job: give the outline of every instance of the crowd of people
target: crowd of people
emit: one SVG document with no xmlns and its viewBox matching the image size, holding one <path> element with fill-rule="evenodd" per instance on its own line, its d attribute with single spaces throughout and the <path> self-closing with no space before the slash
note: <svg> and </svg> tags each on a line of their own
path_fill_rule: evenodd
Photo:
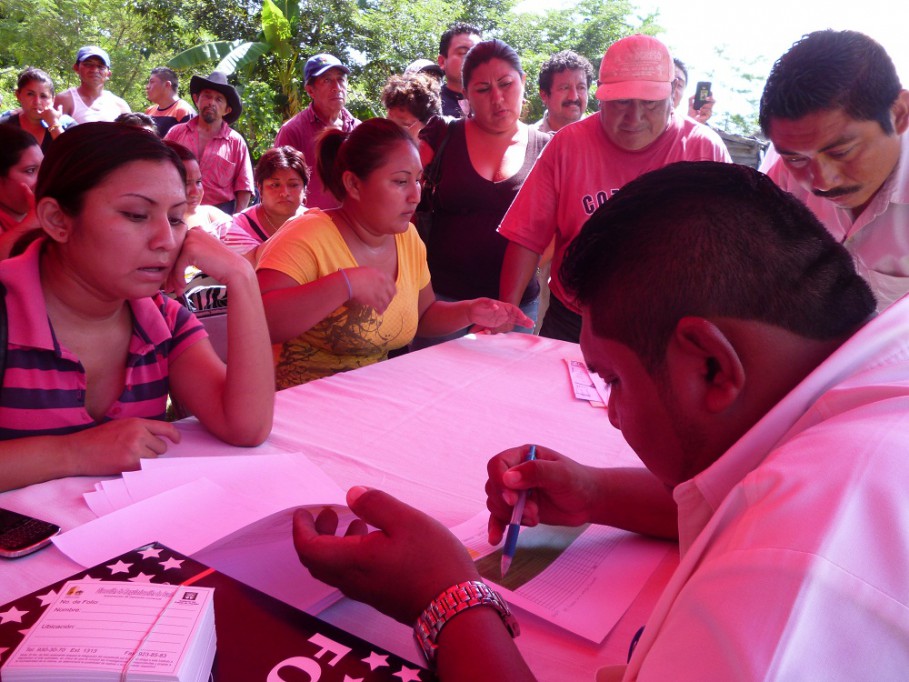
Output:
<svg viewBox="0 0 909 682">
<path fill-rule="evenodd" d="M 269 436 L 274 392 L 470 332 L 533 332 L 539 303 L 542 269 L 552 260 L 551 294 L 540 334 L 579 344 L 587 362 L 611 386 L 608 415 L 647 468 L 614 470 L 584 467 L 541 444 L 530 462 L 524 445 L 496 455 L 488 465 L 489 542 L 499 543 L 520 490 L 530 490 L 522 523 L 602 523 L 679 541 L 681 562 L 625 665 L 603 671 L 603 679 L 899 679 L 909 662 L 909 589 L 903 517 L 909 469 L 902 454 L 909 431 L 909 260 L 909 98 L 887 53 L 869 37 L 853 31 L 820 31 L 803 37 L 773 65 L 761 99 L 760 122 L 775 151 L 761 171 L 734 165 L 709 120 L 715 100 L 685 100 L 688 70 L 656 37 L 633 34 L 608 46 L 598 69 L 572 50 L 556 53 L 541 68 L 538 85 L 547 113 L 535 124 L 521 120 L 527 78 L 515 50 L 467 23 L 455 23 L 441 37 L 437 62 L 421 59 L 388 80 L 382 96 L 388 117 L 359 121 L 345 108 L 350 69 L 331 53 L 312 56 L 302 69 L 310 105 L 287 121 L 254 168 L 243 137 L 231 128 L 244 104 L 223 73 L 191 77 L 190 104 L 180 99 L 178 74 L 162 66 L 150 72 L 145 115 L 105 89 L 112 63 L 100 46 L 82 47 L 73 65 L 81 84 L 60 94 L 41 69 L 25 68 L 16 84 L 19 107 L 0 121 L 0 491 L 64 476 L 116 474 L 164 452 L 180 433 L 165 417 L 168 403 L 180 404 L 225 442 L 253 446 Z M 508 606 L 481 582 L 471 559 L 445 527 L 378 490 L 352 488 L 348 505 L 365 523 L 336 538 L 332 520 L 298 512 L 293 537 L 301 560 L 315 575 L 411 626 L 442 680 L 531 680 L 533 676 L 512 642 L 516 630 Z M 225 289 L 229 354 L 220 359 L 182 296 L 195 275 Z M 598 110 L 587 115 L 591 88 Z"/>
</svg>

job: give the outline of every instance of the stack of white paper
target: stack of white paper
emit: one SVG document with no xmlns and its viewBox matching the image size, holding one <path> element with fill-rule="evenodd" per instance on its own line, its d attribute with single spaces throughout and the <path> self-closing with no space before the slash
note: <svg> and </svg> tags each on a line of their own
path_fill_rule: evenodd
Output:
<svg viewBox="0 0 909 682">
<path fill-rule="evenodd" d="M 203 682 L 209 678 L 216 647 L 213 598 L 214 587 L 83 581 L 67 581 L 54 603 L 49 606 L 2 667 L 2 677 L 6 682 L 78 680 L 142 682 Z"/>
<path fill-rule="evenodd" d="M 159 542 L 300 609 L 315 614 L 341 597 L 340 591 L 313 578 L 298 560 L 292 541 L 292 515 L 295 508 L 309 505 L 316 514 L 324 506 L 335 506 L 344 521 L 353 517 L 345 505 L 345 493 L 320 469 L 301 453 L 287 453 L 279 455 L 234 456 L 143 460 L 143 471 L 127 473 L 107 490 L 119 492 L 97 505 L 108 513 L 53 538 L 58 548 L 79 564 L 90 567 L 151 542 Z"/>
</svg>

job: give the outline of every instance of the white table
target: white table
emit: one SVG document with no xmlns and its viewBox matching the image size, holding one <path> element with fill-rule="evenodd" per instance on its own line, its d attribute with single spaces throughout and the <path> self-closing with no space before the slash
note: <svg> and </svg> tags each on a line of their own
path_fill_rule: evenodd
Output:
<svg viewBox="0 0 909 682">
<path fill-rule="evenodd" d="M 525 443 L 542 443 L 587 464 L 618 466 L 641 464 L 606 418 L 605 411 L 573 398 L 564 359 L 581 359 L 579 346 L 529 335 L 512 334 L 466 338 L 278 393 L 273 433 L 260 451 L 304 452 L 344 488 L 359 483 L 386 490 L 453 527 L 484 509 L 487 459 L 501 450 Z M 602 646 L 593 645 L 524 613 L 520 618 L 523 632 L 517 643 L 540 680 L 589 680 L 600 665 L 624 662 L 631 636 L 644 621 L 673 565 L 667 560 Z M 66 530 L 94 518 L 81 497 L 99 478 L 60 479 L 1 494 L 0 506 L 54 521 Z M 0 603 L 4 603 L 79 571 L 80 567 L 53 547 L 23 559 L 0 562 Z M 418 660 L 407 629 L 352 600 L 343 600 L 319 616 L 413 660 Z M 168 456 L 253 453 L 257 451 L 228 447 L 212 439 L 201 447 L 172 446 Z M 191 421 L 181 428 L 199 429 Z"/>
</svg>

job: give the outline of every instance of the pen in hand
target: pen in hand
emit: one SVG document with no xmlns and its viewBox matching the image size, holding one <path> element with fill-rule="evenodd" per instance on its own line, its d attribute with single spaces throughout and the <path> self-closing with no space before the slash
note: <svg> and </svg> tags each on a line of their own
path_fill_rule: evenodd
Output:
<svg viewBox="0 0 909 682">
<path fill-rule="evenodd" d="M 519 494 L 517 501 L 514 506 L 510 522 L 507 529 L 506 537 L 501 559 L 501 567 L 500 567 L 502 578 L 506 575 L 513 560 L 515 554 L 520 526 L 528 490 L 522 490 Z M 528 453 L 524 461 L 531 461 L 535 459 L 536 455 L 536 445 L 531 445 Z"/>
</svg>

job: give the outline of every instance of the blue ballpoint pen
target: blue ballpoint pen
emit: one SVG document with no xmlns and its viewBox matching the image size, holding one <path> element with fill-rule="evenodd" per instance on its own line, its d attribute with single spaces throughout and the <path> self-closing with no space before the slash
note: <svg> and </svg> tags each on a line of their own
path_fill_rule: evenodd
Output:
<svg viewBox="0 0 909 682">
<path fill-rule="evenodd" d="M 501 574 L 503 578 L 509 569 L 515 554 L 521 521 L 528 491 L 524 490 L 519 493 L 518 499 L 513 509 L 511 519 L 507 529 L 506 539 L 501 558 Z M 535 459 L 536 455 L 536 445 L 531 445 L 528 453 L 524 461 L 531 461 Z"/>
</svg>

